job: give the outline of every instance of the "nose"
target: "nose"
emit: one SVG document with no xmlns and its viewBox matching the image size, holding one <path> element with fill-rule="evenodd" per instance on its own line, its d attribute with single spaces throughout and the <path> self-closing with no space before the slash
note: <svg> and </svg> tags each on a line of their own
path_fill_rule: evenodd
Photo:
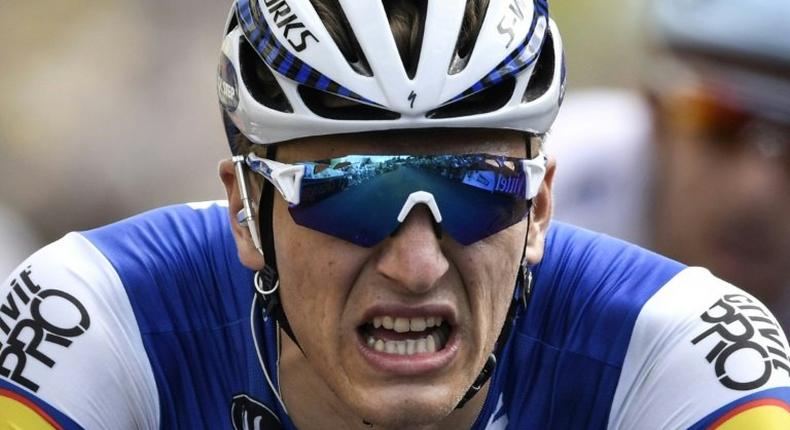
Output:
<svg viewBox="0 0 790 430">
<path fill-rule="evenodd" d="M 394 281 L 397 285 L 413 294 L 421 294 L 427 292 L 436 285 L 438 280 L 449 270 L 449 264 L 441 248 L 434 224 L 434 219 L 431 213 L 423 203 L 414 207 L 393 236 L 387 239 L 383 244 L 383 248 L 376 264 L 376 270 L 387 278 Z"/>
</svg>

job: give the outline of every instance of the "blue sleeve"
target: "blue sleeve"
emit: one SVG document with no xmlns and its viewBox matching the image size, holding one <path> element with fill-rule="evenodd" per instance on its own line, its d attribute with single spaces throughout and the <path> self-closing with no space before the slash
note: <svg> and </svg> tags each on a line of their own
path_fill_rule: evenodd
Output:
<svg viewBox="0 0 790 430">
<path fill-rule="evenodd" d="M 230 422 L 230 407 L 224 408 L 217 405 L 229 405 L 234 394 L 242 392 L 249 385 L 250 369 L 258 367 L 256 356 L 249 346 L 250 333 L 249 318 L 252 296 L 252 272 L 240 264 L 228 222 L 227 206 L 218 204 L 200 206 L 180 205 L 155 210 L 84 234 L 107 257 L 118 273 L 130 299 L 156 379 L 161 405 L 163 428 L 186 428 L 191 425 L 203 426 L 213 422 L 223 426 Z"/>
</svg>

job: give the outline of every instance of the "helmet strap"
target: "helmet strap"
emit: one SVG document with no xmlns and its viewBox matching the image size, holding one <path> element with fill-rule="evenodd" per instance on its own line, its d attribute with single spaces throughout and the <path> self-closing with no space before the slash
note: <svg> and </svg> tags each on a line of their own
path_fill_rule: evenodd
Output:
<svg viewBox="0 0 790 430">
<path fill-rule="evenodd" d="M 278 325 L 299 348 L 303 351 L 292 330 L 283 309 L 279 294 L 279 275 L 277 271 L 277 262 L 274 244 L 273 221 L 274 186 L 267 181 L 263 181 L 258 217 L 258 229 L 260 233 L 261 245 L 265 263 L 263 268 L 256 273 L 255 291 L 261 299 L 265 313 L 276 320 Z M 276 145 L 267 145 L 266 150 L 266 158 L 275 159 L 277 149 Z"/>
</svg>

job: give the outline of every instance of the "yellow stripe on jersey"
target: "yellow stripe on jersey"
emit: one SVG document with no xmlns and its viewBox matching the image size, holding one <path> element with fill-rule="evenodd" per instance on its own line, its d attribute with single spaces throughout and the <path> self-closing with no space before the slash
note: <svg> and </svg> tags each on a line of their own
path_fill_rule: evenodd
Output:
<svg viewBox="0 0 790 430">
<path fill-rule="evenodd" d="M 724 416 L 710 427 L 711 430 L 752 430 L 756 429 L 765 430 L 785 430 L 790 429 L 790 406 L 786 403 L 782 401 L 774 399 L 762 399 L 747 403 L 737 408 Z"/>
<path fill-rule="evenodd" d="M 0 389 L 0 429 L 21 430 L 59 430 L 62 428 L 54 422 L 49 416 L 33 404 L 17 394 L 10 391 Z"/>
</svg>

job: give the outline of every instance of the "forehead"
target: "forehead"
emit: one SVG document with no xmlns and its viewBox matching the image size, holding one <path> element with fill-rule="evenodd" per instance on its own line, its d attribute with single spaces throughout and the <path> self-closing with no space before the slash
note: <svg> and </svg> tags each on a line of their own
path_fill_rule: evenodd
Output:
<svg viewBox="0 0 790 430">
<path fill-rule="evenodd" d="M 424 130 L 391 131 L 312 137 L 278 144 L 277 159 L 288 162 L 327 159 L 352 154 L 401 154 L 405 155 L 471 153 L 487 153 L 521 157 L 525 157 L 527 137 L 523 133 L 507 130 L 469 129 L 432 129 Z"/>
</svg>

